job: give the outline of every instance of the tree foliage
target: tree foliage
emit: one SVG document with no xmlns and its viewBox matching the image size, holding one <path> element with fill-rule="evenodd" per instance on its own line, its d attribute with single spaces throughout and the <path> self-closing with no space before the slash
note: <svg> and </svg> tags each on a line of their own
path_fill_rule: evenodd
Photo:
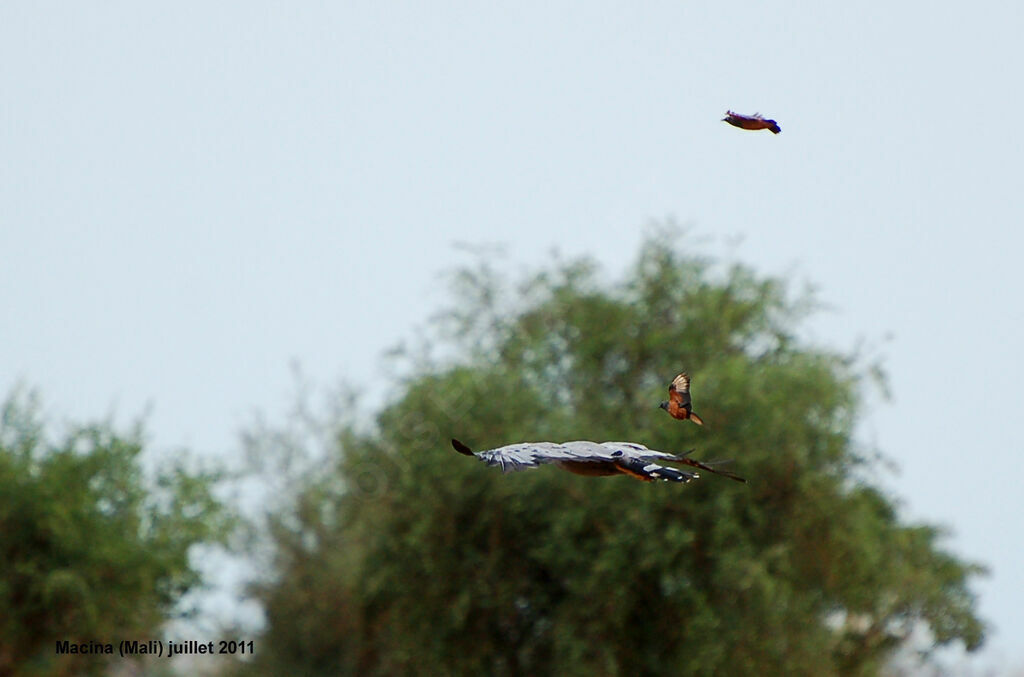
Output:
<svg viewBox="0 0 1024 677">
<path fill-rule="evenodd" d="M 811 345 L 797 337 L 802 321 L 815 309 L 811 296 L 790 294 L 785 281 L 680 252 L 667 234 L 647 239 L 625 280 L 614 283 L 587 261 L 554 265 L 515 289 L 488 262 L 456 274 L 457 302 L 441 319 L 441 336 L 416 355 L 418 366 L 368 432 L 342 427 L 326 467 L 274 524 L 275 574 L 255 589 L 269 617 L 262 653 L 249 669 L 262 674 L 563 674 L 567 675 L 876 674 L 914 626 L 927 625 L 937 645 L 959 640 L 973 650 L 984 636 L 967 583 L 981 568 L 943 551 L 936 526 L 902 523 L 893 502 L 869 481 L 880 459 L 858 446 L 853 434 L 871 368 L 855 356 Z M 735 458 L 731 468 L 750 479 L 746 486 L 710 475 L 684 486 L 610 478 L 581 478 L 550 467 L 508 476 L 452 452 L 450 436 L 481 449 L 523 440 L 630 440 L 672 452 L 696 447 L 699 459 Z M 707 427 L 673 421 L 657 408 L 669 381 L 683 367 L 693 376 L 695 405 Z"/>
<path fill-rule="evenodd" d="M 57 442 L 51 440 L 32 398 L 15 391 L 0 409 L 0 675 L 59 675 L 104 674 L 107 666 L 103 656 L 56 654 L 56 641 L 114 643 L 124 639 L 158 638 L 160 627 L 173 613 L 180 597 L 201 582 L 188 557 L 192 545 L 220 541 L 231 527 L 227 512 L 212 493 L 215 475 L 190 471 L 180 464 L 160 471 L 152 481 L 147 480 L 139 459 L 143 446 L 139 429 L 124 435 L 106 423 L 77 426 Z"/>
</svg>

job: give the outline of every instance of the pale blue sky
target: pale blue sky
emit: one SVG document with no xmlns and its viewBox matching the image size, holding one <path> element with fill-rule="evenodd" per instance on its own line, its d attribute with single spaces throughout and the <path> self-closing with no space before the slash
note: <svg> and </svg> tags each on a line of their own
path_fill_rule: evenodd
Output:
<svg viewBox="0 0 1024 677">
<path fill-rule="evenodd" d="M 645 223 L 672 215 L 720 253 L 729 237 L 744 237 L 734 255 L 765 273 L 788 272 L 815 283 L 833 310 L 811 322 L 813 338 L 845 349 L 862 337 L 881 344 L 895 399 L 873 402 L 861 433 L 899 464 L 901 473 L 879 480 L 902 500 L 907 516 L 950 525 L 952 550 L 991 565 L 994 575 L 978 584 L 982 614 L 996 625 L 986 657 L 1024 664 L 1024 502 L 1017 473 L 1024 445 L 1019 416 L 1024 320 L 1022 128 L 1012 117 L 1024 107 L 1024 4 L 896 2 L 872 10 L 853 3 L 674 2 L 509 3 L 507 9 L 475 3 L 5 2 L 0 15 L 0 393 L 20 379 L 39 386 L 52 412 L 81 419 L 116 412 L 129 419 L 150 403 L 153 443 L 168 453 L 180 445 L 227 457 L 253 409 L 281 413 L 288 398 L 292 358 L 323 383 L 342 378 L 380 393 L 382 351 L 413 331 L 445 298 L 440 274 L 466 259 L 452 242 L 505 242 L 513 269 L 538 263 L 549 249 L 592 256 L 616 273 L 633 257 Z M 782 135 L 741 132 L 719 121 L 725 109 L 769 114 L 781 123 Z"/>
</svg>

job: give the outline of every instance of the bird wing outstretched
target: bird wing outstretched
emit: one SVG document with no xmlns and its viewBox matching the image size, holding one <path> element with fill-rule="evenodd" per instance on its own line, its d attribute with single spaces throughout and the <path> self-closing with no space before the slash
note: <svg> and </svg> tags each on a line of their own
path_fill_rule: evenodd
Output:
<svg viewBox="0 0 1024 677">
<path fill-rule="evenodd" d="M 647 448 L 643 445 L 627 442 L 612 442 L 572 441 L 563 443 L 541 442 L 518 443 L 474 453 L 462 442 L 452 439 L 452 446 L 461 453 L 475 456 L 488 465 L 501 467 L 504 472 L 516 471 L 535 467 L 547 463 L 552 463 L 577 474 L 592 476 L 623 474 L 646 481 L 657 480 L 684 482 L 697 478 L 699 474 L 663 466 L 654 461 L 672 461 L 685 458 Z"/>
<path fill-rule="evenodd" d="M 676 376 L 669 387 L 669 394 L 670 402 L 674 403 L 676 407 L 692 411 L 692 404 L 690 392 L 690 380 L 686 372 L 682 372 Z"/>
<path fill-rule="evenodd" d="M 503 472 L 517 471 L 536 467 L 542 464 L 563 461 L 589 461 L 594 462 L 606 460 L 612 460 L 574 450 L 566 445 L 549 442 L 528 442 L 508 445 L 494 449 L 483 451 L 473 454 L 489 466 L 499 466 Z"/>
</svg>

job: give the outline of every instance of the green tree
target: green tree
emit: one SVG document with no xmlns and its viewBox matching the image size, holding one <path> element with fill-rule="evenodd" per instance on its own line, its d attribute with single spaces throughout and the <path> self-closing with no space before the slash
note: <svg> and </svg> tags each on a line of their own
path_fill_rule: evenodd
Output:
<svg viewBox="0 0 1024 677">
<path fill-rule="evenodd" d="M 107 423 L 76 426 L 58 441 L 51 441 L 33 398 L 17 391 L 5 400 L 0 411 L 0 675 L 63 675 L 104 674 L 109 666 L 104 656 L 56 654 L 56 641 L 115 643 L 123 639 L 159 638 L 160 626 L 172 615 L 181 596 L 201 583 L 199 575 L 189 560 L 189 550 L 196 544 L 222 542 L 230 530 L 230 515 L 212 493 L 216 475 L 191 471 L 179 463 L 147 480 L 139 459 L 143 447 L 141 429 L 123 435 Z"/>
<path fill-rule="evenodd" d="M 515 289 L 488 262 L 456 275 L 457 300 L 440 321 L 439 339 L 414 352 L 416 369 L 368 431 L 340 424 L 327 458 L 285 514 L 273 518 L 274 575 L 255 589 L 269 620 L 253 673 L 348 674 L 877 675 L 914 626 L 928 626 L 937 645 L 959 640 L 972 650 L 984 639 L 968 580 L 982 570 L 942 550 L 936 526 L 902 523 L 891 500 L 869 481 L 882 457 L 859 446 L 852 435 L 866 389 L 877 370 L 861 358 L 808 344 L 796 333 L 815 306 L 810 293 L 792 295 L 784 280 L 760 277 L 741 264 L 726 265 L 678 251 L 667 234 L 648 238 L 624 281 L 614 283 L 587 261 L 555 265 Z M 730 458 L 749 485 L 707 475 L 687 485 L 578 477 L 550 467 L 508 476 L 452 452 L 450 436 L 481 449 L 523 440 L 634 440 L 670 452 L 696 447 L 699 459 Z M 695 404 L 707 423 L 705 428 L 672 420 L 657 408 L 669 380 L 683 367 L 693 376 Z"/>
</svg>

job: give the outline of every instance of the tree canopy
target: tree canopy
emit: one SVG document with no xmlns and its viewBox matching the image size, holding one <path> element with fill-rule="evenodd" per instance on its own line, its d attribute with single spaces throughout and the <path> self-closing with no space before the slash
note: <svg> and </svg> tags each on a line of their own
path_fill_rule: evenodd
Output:
<svg viewBox="0 0 1024 677">
<path fill-rule="evenodd" d="M 556 263 L 517 285 L 487 260 L 455 274 L 456 297 L 421 350 L 406 351 L 416 366 L 369 430 L 340 424 L 325 463 L 296 497 L 292 511 L 273 520 L 274 572 L 254 590 L 269 618 L 261 653 L 247 671 L 266 674 L 563 674 L 568 675 L 877 674 L 914 627 L 927 626 L 936 645 L 961 640 L 970 650 L 980 645 L 984 633 L 968 583 L 982 568 L 944 551 L 936 525 L 903 523 L 892 500 L 870 481 L 881 458 L 856 442 L 854 430 L 874 368 L 855 356 L 802 341 L 799 329 L 816 307 L 812 294 L 792 294 L 785 279 L 760 276 L 741 263 L 726 264 L 681 251 L 668 233 L 648 237 L 624 279 L 615 282 L 587 260 Z M 748 478 L 746 486 L 708 474 L 685 486 L 573 475 L 548 467 L 509 476 L 452 452 L 451 436 L 480 449 L 528 440 L 629 440 L 676 453 L 695 446 L 698 459 L 735 459 L 729 468 Z M 673 420 L 657 408 L 671 378 L 683 368 L 693 377 L 694 406 L 707 422 L 704 428 Z"/>
<path fill-rule="evenodd" d="M 192 545 L 221 542 L 231 529 L 230 515 L 212 493 L 216 475 L 193 471 L 178 462 L 147 476 L 140 461 L 143 445 L 141 427 L 124 434 L 108 423 L 79 424 L 54 441 L 31 396 L 17 390 L 0 406 L 0 675 L 62 675 L 105 674 L 109 666 L 103 655 L 57 654 L 56 641 L 114 643 L 124 639 L 159 638 L 162 624 L 175 614 L 181 595 L 200 584 L 200 576 L 188 558 Z"/>
</svg>

